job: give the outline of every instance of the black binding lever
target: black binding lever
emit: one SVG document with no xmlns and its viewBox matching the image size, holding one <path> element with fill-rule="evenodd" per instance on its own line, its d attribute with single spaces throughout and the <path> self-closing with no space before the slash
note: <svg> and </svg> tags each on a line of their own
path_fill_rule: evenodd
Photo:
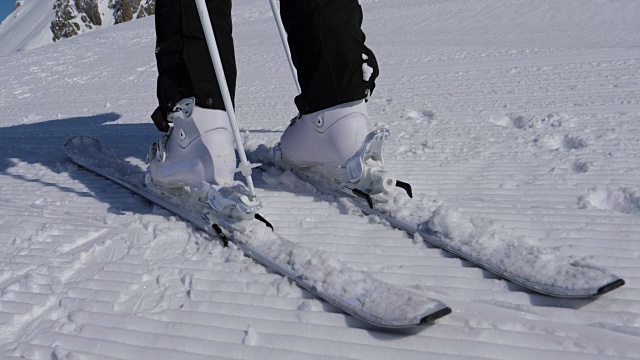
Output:
<svg viewBox="0 0 640 360">
<path fill-rule="evenodd" d="M 396 183 L 396 187 L 404 189 L 410 198 L 413 198 L 413 194 L 411 185 L 408 183 L 401 181 L 397 180 Z"/>
<path fill-rule="evenodd" d="M 274 231 L 274 229 L 273 225 L 262 216 L 260 214 L 256 213 L 255 215 L 255 219 L 263 223 L 273 231 Z"/>
<path fill-rule="evenodd" d="M 373 209 L 373 200 L 371 196 L 361 190 L 357 189 L 353 189 L 352 191 L 354 195 L 361 198 L 365 200 L 371 209 Z"/>
<path fill-rule="evenodd" d="M 217 235 L 223 243 L 223 246 L 226 247 L 228 246 L 229 240 L 222 230 L 216 223 L 212 224 L 212 228 L 213 228 Z"/>
</svg>

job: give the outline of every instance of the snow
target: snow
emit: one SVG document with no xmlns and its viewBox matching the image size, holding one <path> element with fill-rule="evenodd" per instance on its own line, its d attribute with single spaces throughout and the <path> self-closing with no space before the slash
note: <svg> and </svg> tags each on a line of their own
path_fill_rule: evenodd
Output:
<svg viewBox="0 0 640 360">
<path fill-rule="evenodd" d="M 51 23 L 56 17 L 54 6 L 55 0 L 25 0 L 20 7 L 7 17 L 7 19 L 0 24 L 0 56 L 5 56 L 12 53 L 34 49 L 43 46 L 54 43 L 54 36 L 51 30 Z M 81 34 L 105 27 L 115 25 L 116 17 L 116 12 L 108 7 L 113 0 L 91 0 L 97 3 L 98 11 L 101 17 L 101 25 L 97 26 L 92 25 L 89 29 L 79 17 L 75 19 L 76 23 L 80 27 L 76 30 Z M 72 5 L 75 16 L 77 11 Z"/>
<path fill-rule="evenodd" d="M 282 236 L 313 250 L 327 252 L 353 269 L 365 271 L 374 278 L 444 301 L 455 313 L 410 334 L 383 333 L 370 328 L 245 257 L 236 249 L 224 248 L 178 218 L 119 187 L 71 164 L 62 151 L 62 143 L 74 134 L 92 135 L 117 149 L 118 155 L 141 167 L 149 145 L 159 136 L 148 117 L 156 105 L 153 18 L 149 18 L 99 30 L 51 45 L 4 56 L 0 74 L 0 238 L 0 358 L 243 358 L 328 358 L 377 359 L 400 358 L 576 359 L 639 358 L 640 310 L 638 279 L 640 224 L 637 203 L 640 174 L 640 49 L 640 5 L 637 1 L 519 0 L 438 1 L 426 0 L 362 0 L 367 38 L 382 69 L 368 108 L 372 126 L 387 124 L 393 136 L 384 149 L 385 161 L 398 178 L 412 183 L 419 207 L 436 212 L 433 220 L 456 234 L 461 223 L 519 241 L 608 270 L 628 281 L 626 286 L 593 300 L 558 299 L 532 294 L 373 219 L 364 217 L 346 204 L 319 193 L 286 174 L 254 176 L 265 214 Z M 292 100 L 296 93 L 266 1 L 234 2 L 235 33 L 239 71 L 237 107 L 245 145 L 252 154 L 274 144 L 295 112 Z M 17 31 L 0 46 L 30 37 Z M 469 232 L 469 240 L 496 240 Z"/>
<path fill-rule="evenodd" d="M 11 14 L 0 24 L 0 55 L 6 55 L 12 52 L 30 50 L 53 42 L 53 35 L 50 29 L 51 22 L 55 17 L 55 13 L 52 2 L 39 0 L 30 0 L 22 2 L 24 3 Z"/>
<path fill-rule="evenodd" d="M 640 191 L 626 187 L 622 187 L 617 189 L 601 189 L 596 187 L 589 190 L 587 194 L 578 198 L 578 203 L 582 209 L 592 207 L 602 209 L 615 211 L 626 214 L 640 215 Z"/>
<path fill-rule="evenodd" d="M 247 328 L 246 332 L 246 336 L 244 338 L 242 343 L 245 345 L 254 345 L 258 339 L 258 334 L 256 330 L 250 324 Z"/>
<path fill-rule="evenodd" d="M 513 279 L 528 279 L 537 284 L 544 284 L 543 288 L 548 288 L 547 293 L 554 293 L 553 289 L 560 289 L 571 295 L 578 295 L 585 289 L 590 289 L 589 293 L 597 293 L 598 288 L 619 279 L 606 269 L 593 264 L 589 259 L 564 256 L 555 249 L 541 247 L 522 237 L 514 239 L 512 234 L 503 230 L 493 222 L 479 217 L 470 218 L 456 210 L 441 205 L 434 211 L 432 216 L 427 223 L 430 230 L 436 231 L 442 235 L 448 245 L 459 253 L 466 254 L 473 254 L 475 259 L 494 268 L 501 268 L 508 269 Z"/>
<path fill-rule="evenodd" d="M 365 81 L 369 81 L 372 75 L 373 75 L 374 69 L 369 66 L 365 61 L 368 60 L 368 56 L 366 54 L 362 54 L 363 66 L 362 64 L 363 80 Z"/>
<path fill-rule="evenodd" d="M 102 22 L 102 27 L 111 26 L 115 24 L 115 19 L 116 17 L 114 13 L 114 10 L 109 8 L 109 1 L 107 1 L 101 0 L 103 1 L 98 1 L 98 5 L 99 13 L 101 14 Z"/>
<path fill-rule="evenodd" d="M 377 280 L 365 273 L 354 270 L 327 252 L 310 249 L 278 236 L 269 228 L 258 222 L 230 222 L 226 219 L 215 219 L 216 214 L 208 213 L 209 207 L 201 202 L 188 191 L 181 189 L 172 190 L 168 198 L 158 191 L 151 191 L 144 185 L 145 167 L 136 167 L 121 159 L 110 149 L 91 137 L 76 136 L 65 143 L 65 153 L 77 163 L 84 167 L 92 169 L 189 221 L 216 239 L 218 234 L 211 228 L 210 222 L 204 220 L 203 215 L 231 231 L 231 242 L 251 258 L 286 277 L 301 282 L 301 286 L 311 290 L 330 303 L 342 308 L 358 317 L 385 327 L 405 328 L 409 325 L 420 323 L 423 319 L 445 309 L 445 305 L 438 301 Z"/>
</svg>

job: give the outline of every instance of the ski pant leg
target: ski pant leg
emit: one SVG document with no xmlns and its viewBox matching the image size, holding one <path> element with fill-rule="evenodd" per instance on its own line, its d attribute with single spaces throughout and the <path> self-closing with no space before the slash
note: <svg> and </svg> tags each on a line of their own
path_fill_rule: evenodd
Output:
<svg viewBox="0 0 640 360">
<path fill-rule="evenodd" d="M 225 108 L 202 27 L 194 0 L 183 0 L 183 30 L 184 42 L 183 57 L 188 69 L 192 87 L 190 96 L 195 96 L 197 105 L 205 108 L 225 110 Z M 235 98 L 235 92 L 237 72 L 232 34 L 231 0 L 206 0 L 207 6 L 215 37 L 232 100 Z"/>
<path fill-rule="evenodd" d="M 294 63 L 296 67 L 302 92 L 295 100 L 296 105 L 302 114 L 306 114 L 351 101 L 366 99 L 374 89 L 379 70 L 374 54 L 365 44 L 365 35 L 361 29 L 363 17 L 362 9 L 357 0 L 280 0 L 280 9 Z"/>
<path fill-rule="evenodd" d="M 184 90 L 184 79 L 188 79 L 188 73 L 186 65 L 182 59 L 182 50 L 183 46 L 181 4 L 181 0 L 157 0 L 155 14 L 156 47 L 155 53 L 158 71 L 157 88 L 157 96 L 159 105 L 151 116 L 153 121 L 158 129 L 164 132 L 168 131 L 167 114 L 179 100 L 183 98 Z"/>
<path fill-rule="evenodd" d="M 196 6 L 195 0 L 157 0 L 155 20 L 156 24 L 156 57 L 158 69 L 157 94 L 159 105 L 151 117 L 160 131 L 168 131 L 167 115 L 178 101 L 186 97 L 194 96 L 198 106 L 207 108 L 225 110 L 224 104 L 217 80 Z M 231 18 L 231 0 L 206 0 L 210 20 L 212 23 L 222 63 L 232 100 L 235 96 L 236 76 L 236 67 Z"/>
</svg>

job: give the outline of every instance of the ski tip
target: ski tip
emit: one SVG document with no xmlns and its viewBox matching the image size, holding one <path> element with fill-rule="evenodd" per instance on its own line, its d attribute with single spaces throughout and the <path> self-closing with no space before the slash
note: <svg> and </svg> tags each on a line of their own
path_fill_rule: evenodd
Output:
<svg viewBox="0 0 640 360">
<path fill-rule="evenodd" d="M 448 307 L 446 307 L 442 309 L 430 314 L 426 316 L 421 319 L 419 325 L 424 325 L 432 323 L 439 319 L 452 313 L 452 309 Z"/>
<path fill-rule="evenodd" d="M 96 146 L 96 144 L 100 145 L 100 142 L 96 139 L 92 137 L 80 135 L 78 136 L 74 136 L 66 140 L 63 146 L 66 155 L 73 159 L 74 157 L 74 153 L 78 152 L 82 152 L 82 148 L 88 146 Z"/>
<path fill-rule="evenodd" d="M 71 137 L 65 141 L 64 147 L 67 147 L 75 143 L 89 142 L 92 143 L 99 143 L 99 141 L 93 137 L 81 135 L 77 135 Z"/>
<path fill-rule="evenodd" d="M 597 295 L 601 295 L 609 292 L 621 287 L 625 285 L 625 283 L 624 279 L 617 279 L 617 280 L 598 289 L 597 294 Z"/>
<path fill-rule="evenodd" d="M 63 146 L 65 147 L 63 148 L 67 148 L 68 147 L 76 140 L 77 136 L 73 136 L 75 137 L 72 137 L 66 140 Z"/>
</svg>

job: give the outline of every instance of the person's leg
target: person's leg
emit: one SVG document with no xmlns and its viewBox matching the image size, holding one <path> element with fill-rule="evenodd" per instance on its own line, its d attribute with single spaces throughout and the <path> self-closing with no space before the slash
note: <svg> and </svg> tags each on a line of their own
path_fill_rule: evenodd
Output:
<svg viewBox="0 0 640 360">
<path fill-rule="evenodd" d="M 368 131 L 368 118 L 365 100 L 373 90 L 378 72 L 378 66 L 374 55 L 365 45 L 365 36 L 361 29 L 362 19 L 362 10 L 357 0 L 281 0 L 281 14 L 288 36 L 288 42 L 297 71 L 302 91 L 294 100 L 301 115 L 284 131 L 275 154 L 289 164 L 299 167 L 319 167 L 329 171 L 340 178 L 344 178 L 345 165 L 362 146 Z"/>
<path fill-rule="evenodd" d="M 183 34 L 184 40 L 183 59 L 188 71 L 191 88 L 187 90 L 187 96 L 194 96 L 196 100 L 196 105 L 204 108 L 225 110 L 223 101 L 202 27 L 194 0 L 183 0 L 182 10 L 183 16 Z M 217 44 L 230 93 L 233 101 L 235 96 L 236 78 L 236 67 L 234 45 L 232 35 L 231 0 L 206 0 L 207 5 Z"/>
<path fill-rule="evenodd" d="M 228 185 L 233 183 L 233 171 L 236 165 L 233 136 L 213 67 L 196 5 L 195 0 L 161 0 L 156 4 L 160 14 L 156 21 L 156 31 L 158 35 L 158 46 L 156 50 L 159 71 L 158 88 L 159 107 L 152 117 L 158 128 L 171 134 L 162 138 L 152 149 L 149 165 L 150 179 L 154 184 L 169 188 L 186 186 L 206 190 L 202 182 L 217 185 Z M 231 27 L 231 0 L 206 0 L 231 94 L 235 91 L 236 70 Z M 173 121 L 173 127 L 168 126 Z"/>
<path fill-rule="evenodd" d="M 153 114 L 152 118 L 158 129 L 164 132 L 169 130 L 167 116 L 181 99 L 195 96 L 197 105 L 204 108 L 224 110 L 224 105 L 194 0 L 157 0 L 156 5 L 156 57 L 159 73 L 157 87 L 159 106 Z M 231 12 L 231 0 L 206 0 L 219 51 L 232 99 L 235 93 L 236 75 L 235 55 L 232 35 Z"/>
<path fill-rule="evenodd" d="M 165 132 L 169 130 L 169 126 L 167 122 L 167 116 L 177 102 L 184 98 L 184 81 L 189 78 L 186 66 L 183 60 L 183 45 L 181 4 L 183 0 L 157 0 L 155 18 L 156 42 L 155 54 L 158 68 L 157 95 L 159 106 L 151 117 L 159 130 Z"/>
<path fill-rule="evenodd" d="M 357 0 L 281 0 L 280 5 L 281 14 L 288 37 L 288 42 L 297 71 L 302 92 L 295 100 L 298 109 L 303 115 L 346 103 L 367 98 L 375 87 L 375 80 L 378 75 L 378 66 L 374 54 L 365 44 L 365 36 L 361 29 L 363 16 L 361 8 Z"/>
</svg>

